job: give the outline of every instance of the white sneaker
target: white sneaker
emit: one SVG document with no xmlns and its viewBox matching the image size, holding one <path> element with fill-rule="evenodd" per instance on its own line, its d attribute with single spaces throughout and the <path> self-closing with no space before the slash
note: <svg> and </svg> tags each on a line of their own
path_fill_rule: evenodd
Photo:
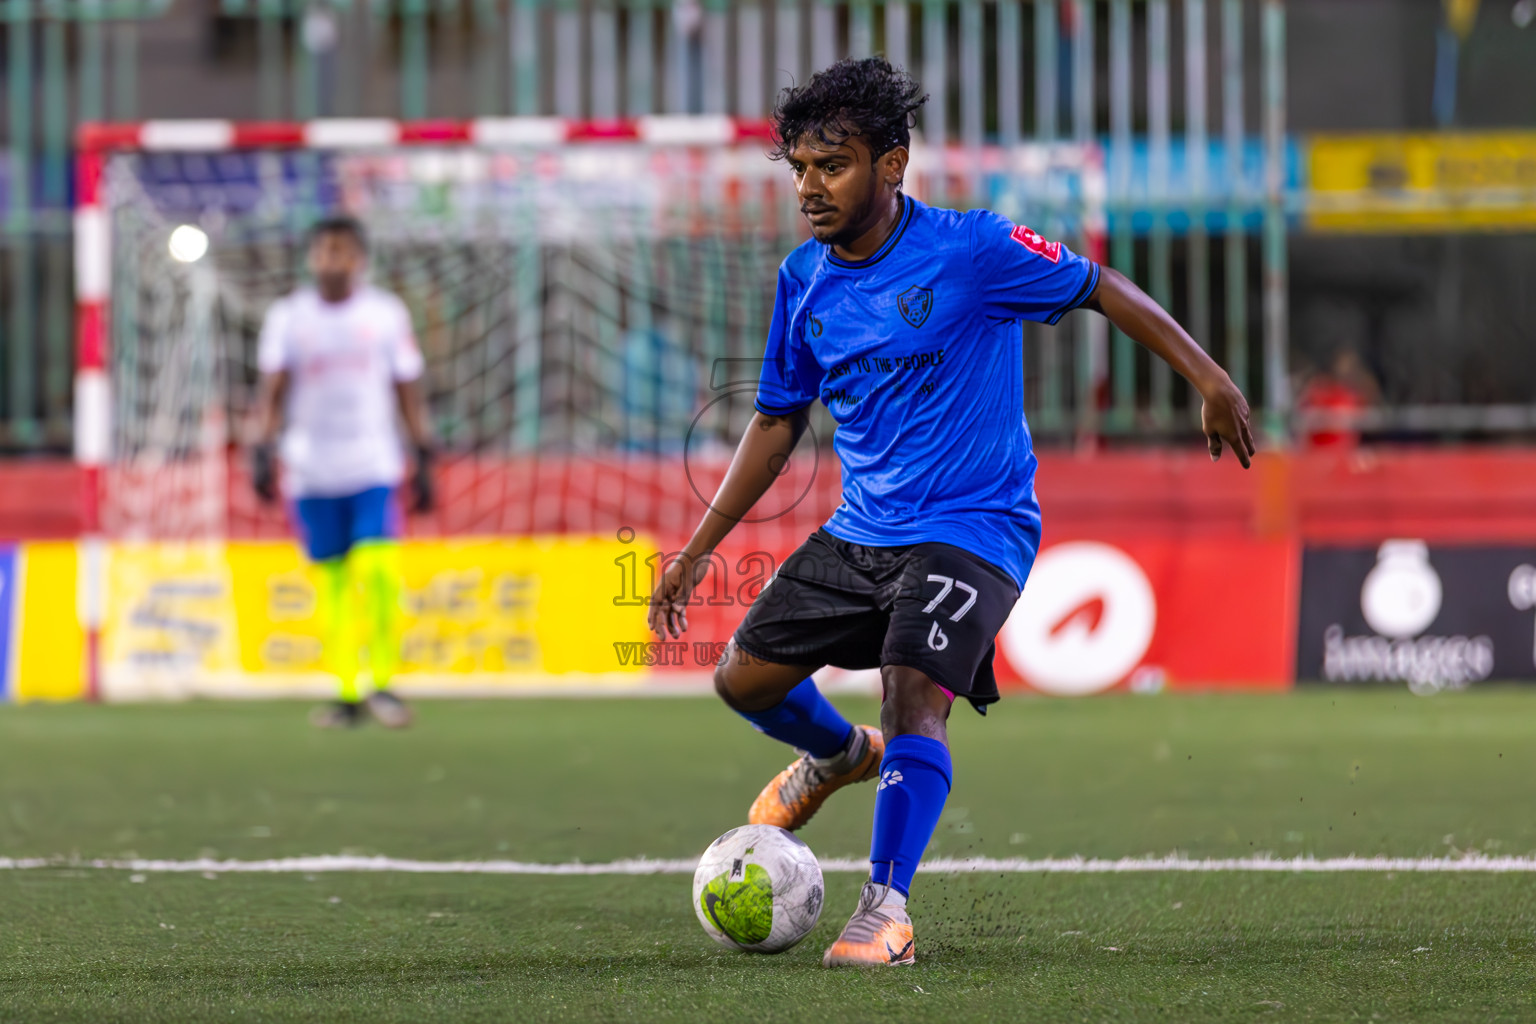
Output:
<svg viewBox="0 0 1536 1024">
<path fill-rule="evenodd" d="M 375 691 L 366 701 L 368 710 L 374 719 L 387 728 L 395 729 L 407 727 L 413 723 L 414 715 L 408 706 L 390 691 Z"/>
</svg>

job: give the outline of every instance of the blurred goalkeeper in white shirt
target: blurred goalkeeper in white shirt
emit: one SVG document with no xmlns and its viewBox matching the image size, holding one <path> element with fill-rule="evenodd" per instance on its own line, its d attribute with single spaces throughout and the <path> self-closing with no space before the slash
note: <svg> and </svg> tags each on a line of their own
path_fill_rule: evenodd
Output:
<svg viewBox="0 0 1536 1024">
<path fill-rule="evenodd" d="M 408 725 L 412 713 L 389 689 L 400 650 L 400 509 L 394 493 L 405 477 L 406 464 L 397 423 L 402 423 L 414 450 L 414 511 L 429 511 L 433 502 L 430 437 L 420 389 L 423 361 L 405 304 L 396 296 L 366 283 L 367 239 L 361 223 L 349 217 L 332 217 L 315 224 L 309 239 L 308 264 L 314 283 L 277 301 L 268 312 L 259 340 L 258 440 L 253 453 L 253 486 L 264 503 L 278 500 L 277 455 L 281 456 L 284 495 L 290 500 L 296 530 L 319 574 L 318 612 L 325 627 L 325 667 L 338 678 L 339 700 L 314 715 L 316 725 L 341 728 L 360 724 L 367 714 L 390 728 Z"/>
</svg>

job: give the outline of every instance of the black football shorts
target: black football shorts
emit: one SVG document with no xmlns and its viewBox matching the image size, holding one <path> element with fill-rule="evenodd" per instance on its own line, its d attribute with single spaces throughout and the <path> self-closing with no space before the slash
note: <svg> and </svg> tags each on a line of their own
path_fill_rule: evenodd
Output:
<svg viewBox="0 0 1536 1024">
<path fill-rule="evenodd" d="M 915 668 L 955 695 L 967 697 L 980 712 L 999 698 L 993 667 L 996 637 L 1019 597 L 1019 590 L 1005 571 L 960 548 L 935 541 L 900 547 L 871 547 L 847 542 L 821 528 L 785 560 L 749 609 L 733 640 L 747 654 L 774 663 L 864 669 L 898 664 Z"/>
</svg>

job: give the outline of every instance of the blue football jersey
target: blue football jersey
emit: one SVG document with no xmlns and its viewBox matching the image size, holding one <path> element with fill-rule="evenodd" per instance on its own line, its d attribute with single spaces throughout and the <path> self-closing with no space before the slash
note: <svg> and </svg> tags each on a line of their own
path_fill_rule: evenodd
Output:
<svg viewBox="0 0 1536 1024">
<path fill-rule="evenodd" d="M 862 262 L 846 262 L 812 238 L 783 261 L 755 406 L 765 414 L 782 415 L 823 400 L 838 425 L 833 445 L 842 465 L 843 501 L 825 528 L 849 542 L 882 547 L 939 541 L 965 549 L 1006 571 L 1022 589 L 1040 541 L 1040 512 L 1034 489 L 1036 460 L 1023 410 L 1022 319 L 1053 324 L 1090 296 L 1099 278 L 1098 265 L 990 211 L 959 212 L 935 208 L 905 197 L 902 220 L 878 252 Z"/>
</svg>

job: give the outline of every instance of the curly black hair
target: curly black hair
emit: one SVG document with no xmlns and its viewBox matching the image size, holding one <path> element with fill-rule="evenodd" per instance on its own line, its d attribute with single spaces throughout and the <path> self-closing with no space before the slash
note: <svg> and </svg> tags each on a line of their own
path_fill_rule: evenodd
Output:
<svg viewBox="0 0 1536 1024">
<path fill-rule="evenodd" d="M 363 253 L 367 254 L 369 246 L 366 229 L 360 220 L 348 214 L 334 214 L 325 217 L 311 225 L 308 234 L 308 241 L 311 245 L 323 236 L 334 233 L 348 235 Z"/>
<path fill-rule="evenodd" d="M 845 58 L 816 73 L 806 83 L 781 90 L 773 114 L 775 147 L 772 154 L 775 159 L 784 159 L 808 135 L 824 145 L 838 145 L 855 136 L 863 137 L 876 158 L 896 147 L 909 145 L 916 112 L 929 97 L 909 74 L 892 66 L 884 57 L 870 57 L 861 59 Z"/>
</svg>

